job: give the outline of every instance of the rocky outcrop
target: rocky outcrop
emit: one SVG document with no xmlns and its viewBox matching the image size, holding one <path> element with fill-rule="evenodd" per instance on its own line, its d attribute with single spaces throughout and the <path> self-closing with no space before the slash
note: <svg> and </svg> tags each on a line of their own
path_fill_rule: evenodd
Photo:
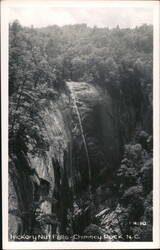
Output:
<svg viewBox="0 0 160 250">
<path fill-rule="evenodd" d="M 23 143 L 23 136 L 15 140 L 16 150 L 10 152 L 9 183 L 9 238 L 12 240 L 19 240 L 14 236 L 21 234 L 37 235 L 42 233 L 50 234 L 57 233 L 70 235 L 77 230 L 77 233 L 87 232 L 88 234 L 92 228 L 101 235 L 103 230 L 99 228 L 95 224 L 96 219 L 95 215 L 107 208 L 107 212 L 113 206 L 114 194 L 114 179 L 115 171 L 119 166 L 123 152 L 123 147 L 133 132 L 133 127 L 135 127 L 136 111 L 133 106 L 129 108 L 122 102 L 115 101 L 106 90 L 104 93 L 101 88 L 82 82 L 67 82 L 64 90 L 53 100 L 50 99 L 40 107 L 39 114 L 42 119 L 41 125 L 37 125 L 36 129 L 41 132 L 46 141 L 46 147 L 32 154 L 33 143 L 33 138 L 28 137 L 28 142 Z M 115 213 L 110 212 L 111 218 L 115 216 Z M 21 145 L 26 144 L 25 150 Z M 110 224 L 106 224 L 108 229 Z M 27 240 L 35 240 L 31 238 Z"/>
<path fill-rule="evenodd" d="M 71 145 L 72 141 L 71 136 L 71 132 L 69 128 L 69 124 L 67 115 L 69 115 L 67 102 L 68 100 L 68 96 L 62 94 L 56 101 L 50 101 L 47 106 L 44 106 L 38 111 L 43 119 L 43 127 L 39 127 L 38 124 L 36 129 L 41 131 L 42 135 L 46 139 L 48 146 L 47 150 L 42 149 L 33 155 L 30 153 L 33 146 L 32 142 L 33 138 L 28 138 L 27 147 L 24 154 L 23 148 L 15 146 L 16 151 L 10 153 L 10 165 L 9 169 L 10 171 L 9 194 L 9 215 L 10 213 L 9 232 L 11 239 L 13 234 L 21 234 L 46 233 L 51 233 L 51 224 L 42 223 L 40 219 L 40 215 L 52 215 L 53 211 L 59 214 L 55 217 L 59 217 L 52 224 L 58 224 L 58 221 L 62 216 L 60 209 L 63 205 L 64 197 L 60 197 L 61 193 L 63 196 L 63 189 L 68 188 L 65 184 L 69 185 L 68 180 L 71 182 L 72 175 L 71 170 L 69 167 L 71 159 Z M 18 143 L 21 141 L 17 139 Z"/>
</svg>

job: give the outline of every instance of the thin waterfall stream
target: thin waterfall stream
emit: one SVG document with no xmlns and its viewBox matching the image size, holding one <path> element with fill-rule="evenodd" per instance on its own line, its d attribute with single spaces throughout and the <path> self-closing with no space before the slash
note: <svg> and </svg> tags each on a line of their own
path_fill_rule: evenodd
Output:
<svg viewBox="0 0 160 250">
<path fill-rule="evenodd" d="M 73 89 L 72 84 L 74 84 L 74 82 L 70 82 L 67 84 L 70 91 L 72 100 L 73 102 L 73 106 L 75 109 L 77 116 L 79 125 L 82 138 L 83 142 L 86 155 L 88 168 L 89 182 L 89 193 L 91 193 L 91 166 L 89 154 L 86 140 L 84 130 L 83 128 L 81 115 L 78 107 L 77 104 L 76 96 Z"/>
</svg>

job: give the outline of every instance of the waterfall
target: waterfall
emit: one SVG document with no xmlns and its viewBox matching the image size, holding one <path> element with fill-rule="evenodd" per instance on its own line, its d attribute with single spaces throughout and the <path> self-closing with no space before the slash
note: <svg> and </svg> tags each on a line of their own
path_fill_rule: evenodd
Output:
<svg viewBox="0 0 160 250">
<path fill-rule="evenodd" d="M 81 115 L 79 109 L 77 105 L 77 101 L 76 96 L 73 89 L 73 85 L 75 85 L 75 83 L 73 82 L 68 82 L 68 84 L 67 85 L 70 91 L 70 95 L 72 99 L 73 103 L 73 106 L 76 112 L 78 120 L 79 125 L 82 138 L 83 142 L 86 155 L 87 161 L 88 170 L 89 180 L 89 192 L 91 192 L 91 165 L 89 155 L 88 149 L 85 136 L 84 130 L 83 128 Z"/>
</svg>

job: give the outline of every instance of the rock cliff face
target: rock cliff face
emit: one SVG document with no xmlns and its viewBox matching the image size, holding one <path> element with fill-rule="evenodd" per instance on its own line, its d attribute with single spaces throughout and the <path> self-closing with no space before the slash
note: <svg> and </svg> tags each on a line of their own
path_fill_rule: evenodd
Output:
<svg viewBox="0 0 160 250">
<path fill-rule="evenodd" d="M 29 152 L 24 153 L 23 148 L 18 147 L 18 149 L 16 144 L 16 152 L 12 153 L 10 161 L 11 164 L 9 168 L 11 173 L 10 175 L 9 194 L 9 209 L 11 214 L 10 217 L 10 233 L 29 233 L 27 234 L 42 232 L 40 223 L 34 220 L 34 218 L 41 214 L 48 214 L 50 217 L 53 212 L 53 209 L 61 214 L 64 211 L 58 211 L 58 206 L 64 201 L 64 197 L 60 197 L 61 193 L 63 196 L 63 185 L 67 190 L 67 187 L 64 182 L 67 182 L 68 178 L 72 178 L 72 170 L 69 166 L 72 155 L 71 147 L 72 141 L 70 127 L 70 121 L 69 116 L 70 112 L 68 103 L 70 98 L 64 94 L 63 94 L 55 101 L 50 101 L 47 107 L 44 107 L 38 112 L 43 116 L 42 127 L 37 126 L 37 130 L 41 131 L 43 136 L 47 137 L 48 149 L 41 154 L 33 155 Z M 28 148 L 32 148 L 32 138 L 28 138 Z M 44 225 L 44 230 L 50 231 L 49 227 Z"/>
<path fill-rule="evenodd" d="M 138 125 L 140 130 L 141 126 L 140 120 L 137 124 L 137 109 L 133 106 L 127 106 L 122 96 L 115 100 L 107 91 L 103 93 L 102 89 L 83 82 L 67 82 L 64 90 L 53 100 L 49 100 L 47 105 L 42 105 L 38 112 L 43 118 L 41 122 L 41 126 L 37 125 L 37 128 L 47 140 L 47 148 L 41 152 L 33 155 L 29 150 L 23 150 L 23 138 L 18 138 L 19 145 L 16 145 L 16 150 L 10 153 L 9 180 L 9 238 L 12 240 L 18 240 L 15 235 L 29 234 L 27 235 L 50 234 L 65 234 L 72 235 L 74 232 L 81 233 L 94 221 L 91 221 L 92 213 L 96 214 L 104 208 L 104 200 L 107 207 L 111 207 L 114 198 L 114 180 L 115 172 L 119 166 L 124 150 L 124 144 L 131 140 Z M 32 138 L 28 137 L 27 149 L 33 148 Z M 84 208 L 82 214 L 80 202 L 84 203 Z M 28 240 L 34 240 L 31 236 Z"/>
</svg>

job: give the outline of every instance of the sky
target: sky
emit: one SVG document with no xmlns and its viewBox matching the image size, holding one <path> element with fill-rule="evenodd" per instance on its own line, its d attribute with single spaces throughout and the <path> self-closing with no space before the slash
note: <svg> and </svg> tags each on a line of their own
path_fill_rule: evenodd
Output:
<svg viewBox="0 0 160 250">
<path fill-rule="evenodd" d="M 35 27 L 44 27 L 50 25 L 57 25 L 62 26 L 68 24 L 85 23 L 91 27 L 97 26 L 98 27 L 107 27 L 111 28 L 116 27 L 118 24 L 120 28 L 134 28 L 135 26 L 139 26 L 145 23 L 152 24 L 152 8 L 134 7 L 122 7 L 124 8 L 117 7 L 93 8 L 85 7 L 81 8 L 71 7 L 67 8 L 57 7 L 22 7 L 10 8 L 9 13 L 9 21 L 11 22 L 17 18 L 23 26 L 29 26 L 33 25 Z"/>
</svg>

